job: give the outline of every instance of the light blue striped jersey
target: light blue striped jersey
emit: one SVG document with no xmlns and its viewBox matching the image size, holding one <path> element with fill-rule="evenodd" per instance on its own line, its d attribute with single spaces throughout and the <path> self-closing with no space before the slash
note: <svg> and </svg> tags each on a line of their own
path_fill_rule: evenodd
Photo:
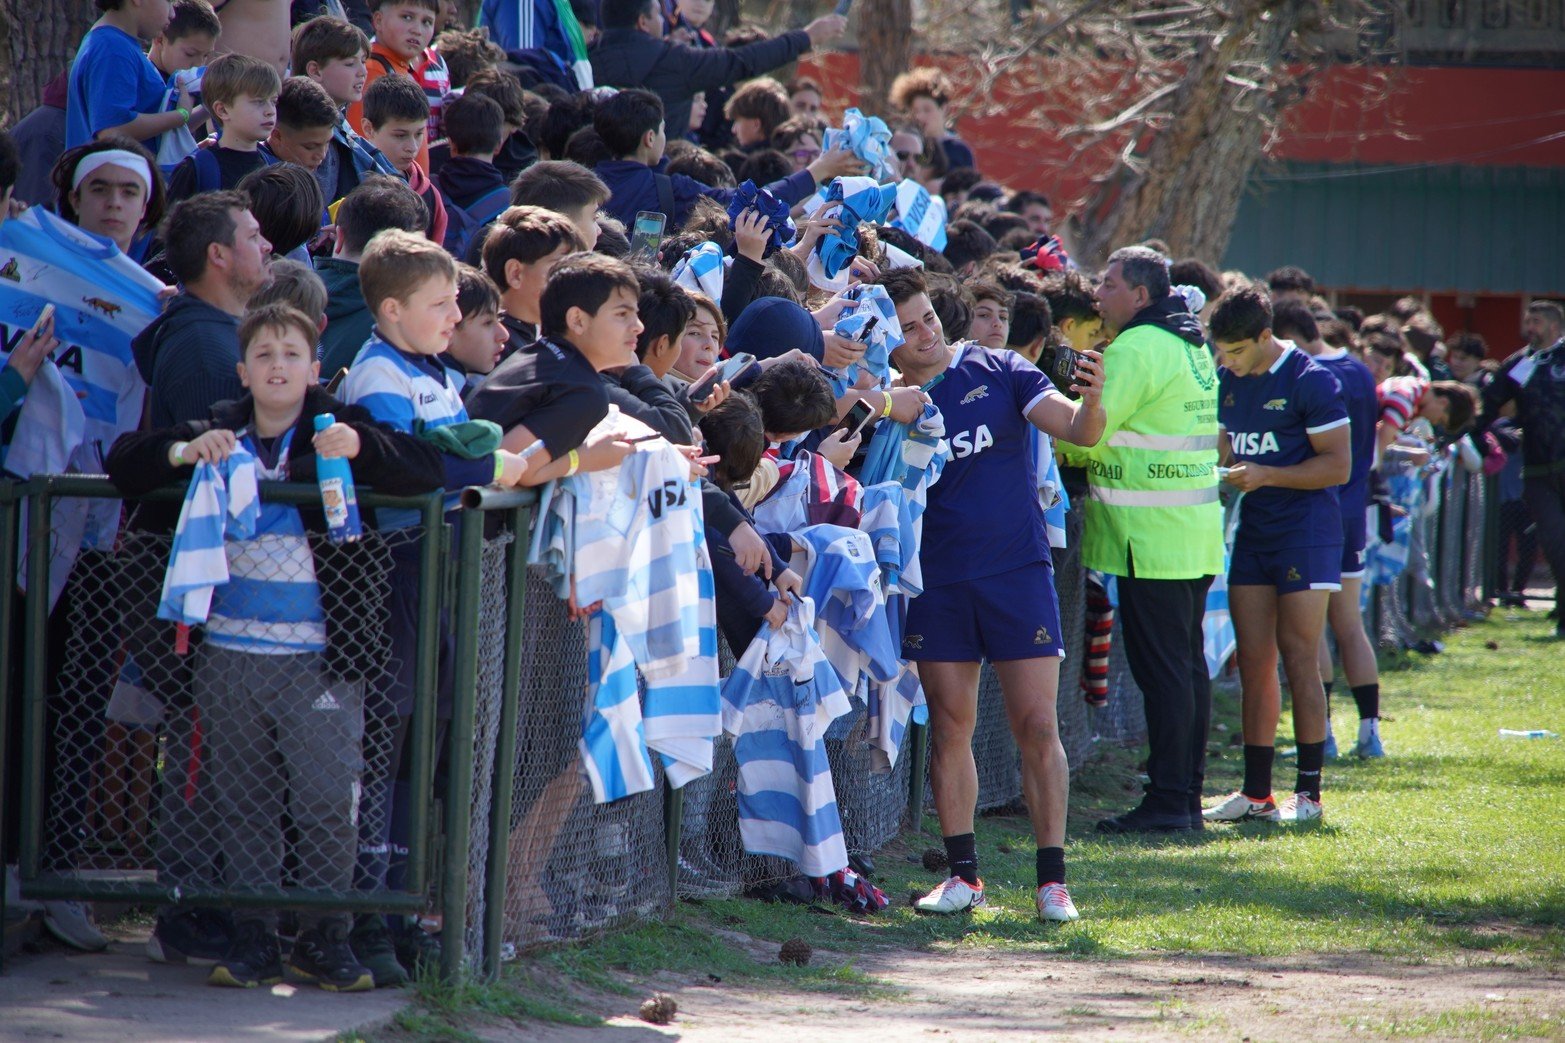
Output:
<svg viewBox="0 0 1565 1043">
<path fill-rule="evenodd" d="M 641 443 L 616 469 L 575 475 L 551 484 L 540 511 L 542 531 L 531 557 L 547 566 L 556 592 L 575 593 L 577 604 L 603 603 L 589 633 L 589 691 L 580 749 L 596 799 L 602 802 L 651 788 L 650 750 L 659 753 L 670 782 L 677 787 L 712 770 L 712 740 L 719 731 L 717 647 L 714 585 L 707 555 L 700 487 L 690 479 L 688 459 L 666 441 L 658 437 Z M 651 434 L 651 428 L 611 407 L 590 437 L 611 433 L 627 438 Z M 635 682 L 638 669 L 647 686 L 643 704 Z"/>
<path fill-rule="evenodd" d="M 228 540 L 253 540 L 260 513 L 257 463 L 252 453 L 242 443 L 219 465 L 201 461 L 194 468 L 174 534 L 157 617 L 190 626 L 206 623 L 210 610 L 213 589 L 230 581 L 226 546 Z"/>
<path fill-rule="evenodd" d="M 856 691 L 861 673 L 881 681 L 894 681 L 900 673 L 899 642 L 893 637 L 881 575 L 871 540 L 864 532 L 839 526 L 815 524 L 789 534 L 803 548 L 794 555 L 790 566 L 803 577 L 803 591 L 818 607 L 821 644 L 828 659 L 838 671 L 845 689 Z"/>
<path fill-rule="evenodd" d="M 255 654 L 276 655 L 325 651 L 325 621 L 313 557 L 302 518 L 294 505 L 261 503 L 253 540 L 227 540 L 225 548 L 231 580 L 214 591 L 211 611 L 207 622 L 207 642 L 218 647 Z M 260 462 L 262 456 L 252 434 L 241 442 L 257 459 L 257 478 L 261 481 L 288 481 L 287 455 L 293 432 L 290 428 L 276 443 L 276 463 L 269 468 Z"/>
<path fill-rule="evenodd" d="M 740 658 L 722 690 L 724 729 L 733 736 L 738 769 L 738 803 L 741 837 L 746 851 L 792 859 L 805 876 L 824 876 L 843 868 L 848 861 L 824 738 L 830 722 L 850 712 L 851 702 L 817 637 L 813 603 L 807 596 L 790 603 L 788 618 L 779 630 L 766 624 Z"/>
<path fill-rule="evenodd" d="M 354 359 L 338 395 L 345 402 L 361 405 L 376 419 L 404 433 L 411 434 L 469 420 L 461 396 L 465 377 L 449 368 L 438 356 L 424 356 L 402 351 L 381 338 L 374 331 Z M 378 528 L 389 531 L 420 524 L 421 513 L 412 509 L 384 509 L 377 512 Z M 461 490 L 449 490 L 443 503 L 447 511 L 457 509 Z"/>
<path fill-rule="evenodd" d="M 79 228 L 36 205 L 19 216 L 0 222 L 0 334 L 6 354 L 12 352 L 36 321 L 46 303 L 55 305 L 55 336 L 61 341 L 52 358 L 75 396 L 63 407 L 80 415 L 81 442 L 61 447 L 62 417 L 37 422 L 24 401 L 6 458 L 7 470 L 25 477 L 66 455 L 71 469 L 86 473 L 102 473 L 102 460 L 117 437 L 139 427 L 146 389 L 132 354 L 131 340 L 159 314 L 162 284 L 105 238 Z M 111 550 L 118 533 L 120 502 L 94 501 L 80 546 Z M 74 416 L 66 426 L 75 432 Z"/>
</svg>

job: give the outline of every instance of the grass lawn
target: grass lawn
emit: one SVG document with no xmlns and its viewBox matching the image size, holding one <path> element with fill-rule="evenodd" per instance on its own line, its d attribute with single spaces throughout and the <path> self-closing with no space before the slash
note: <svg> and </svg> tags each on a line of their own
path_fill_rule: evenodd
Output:
<svg viewBox="0 0 1565 1043">
<path fill-rule="evenodd" d="M 736 900 L 680 905 L 666 921 L 519 961 L 498 986 L 427 990 L 422 1010 L 405 1018 L 403 1030 L 415 1036 L 472 1008 L 507 1017 L 580 1018 L 561 982 L 596 991 L 625 991 L 627 980 L 670 974 L 793 982 L 800 989 L 877 991 L 875 980 L 848 968 L 784 968 L 746 948 L 731 932 L 774 943 L 795 937 L 846 957 L 883 948 L 1002 947 L 1097 958 L 1165 954 L 1371 954 L 1414 963 L 1494 961 L 1558 967 L 1565 956 L 1565 740 L 1501 739 L 1499 727 L 1565 731 L 1565 652 L 1542 613 L 1503 611 L 1451 637 L 1443 656 L 1398 658 L 1382 664 L 1383 736 L 1390 756 L 1374 763 L 1345 758 L 1326 766 L 1325 824 L 1296 830 L 1263 824 L 1211 828 L 1187 839 L 1099 840 L 1092 825 L 1137 800 L 1136 751 L 1108 750 L 1074 785 L 1067 852 L 1071 890 L 1084 919 L 1075 924 L 1045 927 L 1032 917 L 1033 845 L 1024 818 L 988 817 L 978 823 L 979 850 L 990 906 L 969 918 L 932 919 L 912 914 L 906 900 L 938 879 L 918 863 L 923 848 L 940 845 L 934 818 L 877 856 L 877 881 L 894 902 L 888 912 L 864 921 L 811 909 Z M 1207 794 L 1236 789 L 1242 767 L 1239 749 L 1226 743 L 1238 730 L 1237 696 L 1220 694 Z M 1339 746 L 1351 751 L 1355 722 L 1350 698 L 1333 699 Z M 1279 793 L 1292 782 L 1292 763 L 1279 760 L 1276 776 Z M 1442 1035 L 1439 1026 L 1406 1025 L 1401 1033 Z"/>
</svg>

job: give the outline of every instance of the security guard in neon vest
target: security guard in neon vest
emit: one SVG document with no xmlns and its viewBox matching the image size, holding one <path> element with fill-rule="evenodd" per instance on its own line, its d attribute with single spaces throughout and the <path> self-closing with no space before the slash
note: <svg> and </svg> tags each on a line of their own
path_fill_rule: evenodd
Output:
<svg viewBox="0 0 1565 1043">
<path fill-rule="evenodd" d="M 1101 441 L 1088 451 L 1063 446 L 1066 462 L 1087 469 L 1090 492 L 1084 510 L 1083 566 L 1117 576 L 1124 646 L 1133 677 L 1143 693 L 1150 748 L 1146 792 L 1138 807 L 1098 825 L 1107 833 L 1178 832 L 1201 828 L 1201 798 L 1211 703 L 1202 629 L 1207 589 L 1223 565 L 1222 518 L 1216 471 L 1218 457 L 1217 376 L 1199 321 L 1171 288 L 1166 257 L 1146 247 L 1127 247 L 1113 253 L 1096 289 L 1098 308 L 1111 341 L 1104 352 L 1104 410 L 1108 423 Z"/>
</svg>

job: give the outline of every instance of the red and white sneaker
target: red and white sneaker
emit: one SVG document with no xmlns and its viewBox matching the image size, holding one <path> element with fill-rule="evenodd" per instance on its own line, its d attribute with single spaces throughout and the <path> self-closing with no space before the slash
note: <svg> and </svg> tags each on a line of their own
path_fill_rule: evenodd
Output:
<svg viewBox="0 0 1565 1043">
<path fill-rule="evenodd" d="M 1262 800 L 1256 800 L 1237 790 L 1215 806 L 1203 810 L 1202 817 L 1206 822 L 1236 822 L 1256 820 L 1267 821 L 1278 821 L 1278 806 L 1272 795 Z"/>
<path fill-rule="evenodd" d="M 945 915 L 972 911 L 985 906 L 985 890 L 981 880 L 975 885 L 970 884 L 958 876 L 952 876 L 935 887 L 929 894 L 915 902 L 913 908 L 917 913 Z"/>
<path fill-rule="evenodd" d="M 1297 824 L 1321 820 L 1323 816 L 1323 807 L 1321 802 L 1315 800 L 1305 793 L 1297 792 L 1290 795 L 1284 799 L 1277 812 L 1277 820 L 1282 823 Z"/>
<path fill-rule="evenodd" d="M 1039 919 L 1048 922 L 1066 922 L 1078 920 L 1079 914 L 1064 884 L 1060 883 L 1048 883 L 1038 888 L 1035 898 L 1035 902 Z"/>
</svg>

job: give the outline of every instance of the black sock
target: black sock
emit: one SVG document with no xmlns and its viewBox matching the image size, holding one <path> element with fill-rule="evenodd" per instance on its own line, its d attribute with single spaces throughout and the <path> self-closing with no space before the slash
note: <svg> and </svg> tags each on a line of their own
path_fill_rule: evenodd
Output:
<svg viewBox="0 0 1565 1043">
<path fill-rule="evenodd" d="M 1276 749 L 1272 746 L 1261 746 L 1245 744 L 1243 748 L 1244 766 L 1244 781 L 1241 792 L 1254 800 L 1264 800 L 1272 795 L 1272 768 Z"/>
<path fill-rule="evenodd" d="M 1379 704 L 1379 683 L 1351 687 L 1351 691 L 1357 706 L 1360 720 L 1374 719 L 1380 717 Z"/>
<path fill-rule="evenodd" d="M 1297 776 L 1295 792 L 1308 794 L 1312 800 L 1321 801 L 1321 776 L 1324 759 L 1325 742 L 1321 741 L 1312 743 L 1299 743 L 1297 753 Z"/>
<path fill-rule="evenodd" d="M 1036 849 L 1036 862 L 1037 886 L 1041 887 L 1049 883 L 1065 883 L 1064 847 L 1049 847 Z"/>
<path fill-rule="evenodd" d="M 1329 720 L 1331 713 L 1331 697 L 1334 680 L 1324 680 L 1323 687 L 1327 720 Z"/>
<path fill-rule="evenodd" d="M 959 877 L 969 884 L 975 885 L 979 882 L 976 851 L 976 839 L 974 833 L 943 837 L 951 874 Z"/>
</svg>

